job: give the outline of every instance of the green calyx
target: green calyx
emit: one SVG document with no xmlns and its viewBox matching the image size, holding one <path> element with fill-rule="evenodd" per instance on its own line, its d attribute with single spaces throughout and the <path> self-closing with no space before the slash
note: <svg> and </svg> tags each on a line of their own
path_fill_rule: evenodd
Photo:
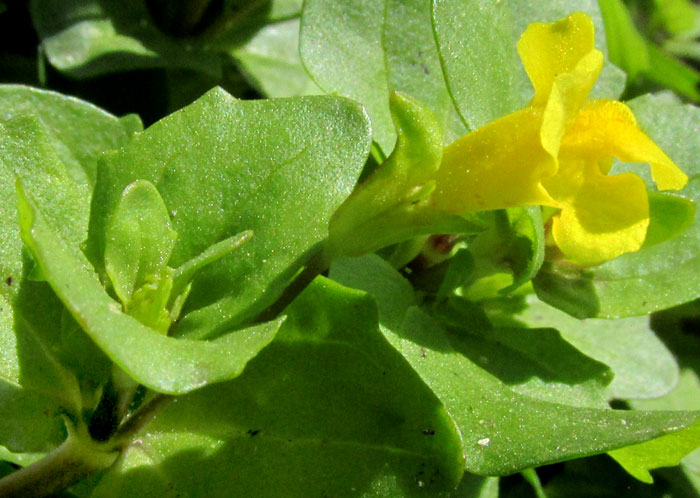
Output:
<svg viewBox="0 0 700 498">
<path fill-rule="evenodd" d="M 458 226 L 464 230 L 464 219 L 430 209 L 428 201 L 434 189 L 433 177 L 441 162 L 443 147 L 441 126 L 431 111 L 417 100 L 403 93 L 393 92 L 390 98 L 391 115 L 397 132 L 397 140 L 393 152 L 363 184 L 359 186 L 334 214 L 330 221 L 327 252 L 331 258 L 339 256 L 358 256 L 419 235 L 452 231 Z"/>
</svg>

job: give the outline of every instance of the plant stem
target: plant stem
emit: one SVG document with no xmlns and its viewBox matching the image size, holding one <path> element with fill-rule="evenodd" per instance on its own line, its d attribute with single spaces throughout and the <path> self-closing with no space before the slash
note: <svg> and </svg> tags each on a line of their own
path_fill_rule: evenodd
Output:
<svg viewBox="0 0 700 498">
<path fill-rule="evenodd" d="M 102 470 L 112 465 L 118 456 L 120 450 L 113 445 L 94 442 L 87 433 L 87 429 L 79 430 L 74 429 L 68 422 L 68 437 L 58 448 L 44 458 L 5 477 L 0 480 L 0 495 L 4 498 L 38 498 L 46 496 L 67 488 L 95 472 Z"/>
<path fill-rule="evenodd" d="M 179 28 L 180 32 L 184 34 L 190 34 L 193 30 L 200 22 L 211 1 L 212 0 L 193 0 L 186 3 L 183 9 L 182 17 Z"/>
<path fill-rule="evenodd" d="M 146 403 L 134 414 L 122 422 L 117 431 L 117 433 L 114 437 L 114 441 L 123 442 L 129 440 L 149 422 L 152 420 L 160 409 L 176 398 L 174 396 L 162 394 L 157 394 Z"/>
<path fill-rule="evenodd" d="M 328 269 L 330 265 L 330 261 L 325 250 L 325 245 L 321 245 L 321 250 L 314 255 L 304 269 L 296 277 L 273 304 L 263 311 L 254 319 L 253 323 L 259 323 L 272 320 L 278 316 L 316 277 Z"/>
</svg>

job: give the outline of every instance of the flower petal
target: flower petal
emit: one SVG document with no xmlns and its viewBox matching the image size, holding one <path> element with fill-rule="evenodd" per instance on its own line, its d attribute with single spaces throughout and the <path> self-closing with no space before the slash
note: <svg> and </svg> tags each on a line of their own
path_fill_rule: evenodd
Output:
<svg viewBox="0 0 700 498">
<path fill-rule="evenodd" d="M 517 44 L 518 50 L 528 75 L 535 89 L 535 96 L 531 104 L 537 106 L 544 106 L 549 98 L 553 84 L 557 75 L 574 71 L 578 63 L 594 49 L 594 27 L 591 18 L 583 13 L 575 13 L 554 23 L 536 23 L 530 24 Z M 595 80 L 597 74 L 592 77 Z"/>
<path fill-rule="evenodd" d="M 592 50 L 581 59 L 572 71 L 560 74 L 555 77 L 545 108 L 541 133 L 542 146 L 554 157 L 558 156 L 561 141 L 566 131 L 575 121 L 580 110 L 584 105 L 604 62 L 603 54 L 597 50 Z"/>
<path fill-rule="evenodd" d="M 492 122 L 460 138 L 445 149 L 440 167 L 435 176 L 436 187 L 431 197 L 431 205 L 438 209 L 457 214 L 482 210 L 498 209 L 520 205 L 541 205 L 559 206 L 541 186 L 541 178 L 553 175 L 557 169 L 556 160 L 542 147 L 540 136 L 542 113 L 539 109 L 528 107 Z"/>
<path fill-rule="evenodd" d="M 676 189 L 683 188 L 689 179 L 658 146 L 638 128 L 633 112 L 623 103 L 610 100 L 596 100 L 590 102 L 582 109 L 562 140 L 560 153 L 564 157 L 574 157 L 585 158 L 591 161 L 597 161 L 613 155 L 624 162 L 642 162 L 650 164 L 653 179 L 661 190 Z"/>
<path fill-rule="evenodd" d="M 560 162 L 560 173 L 544 182 L 548 190 L 563 206 L 561 213 L 553 218 L 552 234 L 557 245 L 569 262 L 585 266 L 595 265 L 612 259 L 624 253 L 637 251 L 644 241 L 649 221 L 648 199 L 645 185 L 642 179 L 631 173 L 609 176 L 602 175 L 597 163 L 580 160 L 565 160 Z"/>
</svg>

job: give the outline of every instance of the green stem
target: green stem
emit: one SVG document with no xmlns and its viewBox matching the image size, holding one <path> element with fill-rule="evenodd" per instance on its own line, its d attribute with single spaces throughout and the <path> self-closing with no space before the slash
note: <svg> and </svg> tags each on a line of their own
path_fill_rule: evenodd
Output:
<svg viewBox="0 0 700 498">
<path fill-rule="evenodd" d="M 161 409 L 175 399 L 173 395 L 157 394 L 147 402 L 134 414 L 123 421 L 119 427 L 115 436 L 114 440 L 118 442 L 125 443 L 134 437 L 146 424 L 152 420 Z"/>
<path fill-rule="evenodd" d="M 266 0 L 250 0 L 246 5 L 238 9 L 234 9 L 230 12 L 220 16 L 217 21 L 207 28 L 206 33 L 207 37 L 213 39 L 225 33 L 229 33 L 239 31 L 248 31 L 244 29 L 255 23 L 246 22 L 251 20 L 250 17 L 256 10 L 264 8 L 267 4 Z"/>
<path fill-rule="evenodd" d="M 66 489 L 93 474 L 109 467 L 115 462 L 124 445 L 149 422 L 153 419 L 159 410 L 175 398 L 171 396 L 156 395 L 134 415 L 126 420 L 119 428 L 118 433 L 107 443 L 96 443 L 90 436 L 85 426 L 75 428 L 67 420 L 68 437 L 59 447 L 44 458 L 31 465 L 18 470 L 0 479 L 0 498 L 38 498 L 45 497 Z"/>
<path fill-rule="evenodd" d="M 278 316 L 316 277 L 328 269 L 331 262 L 323 244 L 320 249 L 311 259 L 304 269 L 294 279 L 291 283 L 284 291 L 277 301 L 261 313 L 254 319 L 253 323 L 260 323 L 272 320 Z"/>
<path fill-rule="evenodd" d="M 140 384 L 129 377 L 118 365 L 114 364 L 112 366 L 112 377 L 115 389 L 117 393 L 117 402 L 114 408 L 116 416 L 116 420 L 123 421 L 127 415 L 132 402 Z"/>
<path fill-rule="evenodd" d="M 183 11 L 180 28 L 180 32 L 186 34 L 190 34 L 199 23 L 212 0 L 192 0 L 184 6 Z"/>
<path fill-rule="evenodd" d="M 38 498 L 47 496 L 67 488 L 94 473 L 112 465 L 118 456 L 120 450 L 109 444 L 102 444 L 94 442 L 87 433 L 87 429 L 79 430 L 73 428 L 71 424 L 67 422 L 68 430 L 68 437 L 58 448 L 44 458 L 5 477 L 0 480 L 0 495 L 4 498 Z"/>
</svg>

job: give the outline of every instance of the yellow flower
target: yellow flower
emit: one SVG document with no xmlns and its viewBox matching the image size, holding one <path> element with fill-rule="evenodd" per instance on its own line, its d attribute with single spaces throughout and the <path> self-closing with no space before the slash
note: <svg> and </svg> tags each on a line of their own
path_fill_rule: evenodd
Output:
<svg viewBox="0 0 700 498">
<path fill-rule="evenodd" d="M 592 20 L 581 12 L 553 23 L 534 23 L 529 26 L 518 43 L 518 51 L 535 90 L 534 98 L 527 107 L 497 120 L 462 137 L 445 149 L 441 165 L 435 176 L 436 185 L 430 203 L 435 209 L 455 213 L 506 208 L 521 205 L 544 205 L 561 209 L 553 218 L 552 231 L 554 241 L 569 261 L 582 265 L 593 265 L 639 249 L 644 240 L 649 222 L 649 209 L 645 183 L 632 172 L 608 176 L 614 156 L 622 161 L 650 163 L 653 180 L 661 190 L 683 188 L 688 177 L 640 130 L 630 109 L 621 102 L 609 100 L 586 100 L 603 65 L 603 54 L 594 48 L 594 30 Z"/>
</svg>

